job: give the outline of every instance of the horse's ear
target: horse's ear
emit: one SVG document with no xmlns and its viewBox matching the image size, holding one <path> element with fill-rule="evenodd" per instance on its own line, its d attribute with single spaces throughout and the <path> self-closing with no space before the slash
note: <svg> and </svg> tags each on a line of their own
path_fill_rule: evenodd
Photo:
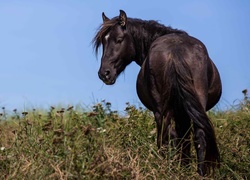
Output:
<svg viewBox="0 0 250 180">
<path fill-rule="evenodd" d="M 119 17 L 120 23 L 122 27 L 125 27 L 127 22 L 127 17 L 126 13 L 122 10 L 120 10 L 120 14 Z"/>
<path fill-rule="evenodd" d="M 102 12 L 102 16 L 103 22 L 105 22 L 109 20 L 111 20 L 104 14 L 106 13 Z"/>
</svg>

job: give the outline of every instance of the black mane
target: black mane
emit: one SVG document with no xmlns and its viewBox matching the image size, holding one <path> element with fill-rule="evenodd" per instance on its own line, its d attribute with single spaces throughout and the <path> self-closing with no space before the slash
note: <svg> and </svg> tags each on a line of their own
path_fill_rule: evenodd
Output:
<svg viewBox="0 0 250 180">
<path fill-rule="evenodd" d="M 136 49 L 136 52 L 141 52 L 136 55 L 137 62 L 138 61 L 143 61 L 148 52 L 150 46 L 153 41 L 159 37 L 164 35 L 173 33 L 180 34 L 188 34 L 184 31 L 172 28 L 172 27 L 161 24 L 156 21 L 152 20 L 144 20 L 133 18 L 128 18 L 126 27 L 128 31 L 132 36 L 133 37 Z M 92 41 L 96 54 L 98 53 L 98 50 L 102 42 L 102 40 L 105 36 L 110 30 L 111 28 L 120 23 L 119 18 L 120 17 L 115 17 L 110 20 L 104 22 L 99 28 L 93 40 Z"/>
<path fill-rule="evenodd" d="M 140 52 L 141 53 L 137 53 L 136 60 L 139 61 L 139 65 L 144 60 L 148 53 L 149 48 L 153 41 L 157 39 L 159 37 L 168 34 L 176 33 L 177 34 L 187 34 L 186 32 L 178 29 L 173 29 L 172 27 L 161 24 L 156 21 L 152 20 L 147 21 L 147 20 L 136 19 L 128 18 L 128 23 L 127 30 L 133 34 L 134 41 L 136 49 L 136 52 Z"/>
</svg>

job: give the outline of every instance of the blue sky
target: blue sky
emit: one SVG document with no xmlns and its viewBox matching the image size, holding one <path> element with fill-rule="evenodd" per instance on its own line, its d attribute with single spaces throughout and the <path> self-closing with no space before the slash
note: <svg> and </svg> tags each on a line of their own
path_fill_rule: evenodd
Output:
<svg viewBox="0 0 250 180">
<path fill-rule="evenodd" d="M 214 0 L 206 0 L 202 1 L 194 0 L 167 1 L 163 0 L 152 1 L 146 0 L 129 0 L 123 1 L 105 0 L 53 0 L 34 1 L 28 0 L 0 0 L 0 63 L 0 107 L 4 106 L 9 109 L 16 108 L 20 109 L 41 107 L 46 108 L 52 105 L 80 104 L 84 107 L 90 106 L 94 103 L 104 99 L 112 103 L 113 109 L 123 110 L 126 102 L 137 105 L 141 104 L 137 96 L 135 85 L 139 67 L 134 63 L 129 65 L 113 86 L 108 86 L 102 83 L 97 74 L 100 63 L 101 54 L 96 58 L 92 48 L 91 41 L 98 27 L 102 22 L 101 13 L 104 11 L 108 17 L 118 16 L 120 8 L 127 12 L 127 16 L 149 20 L 158 20 L 160 23 L 187 31 L 191 35 L 201 40 L 206 46 L 210 55 L 220 72 L 223 85 L 223 92 L 219 108 L 228 107 L 243 98 L 241 91 L 246 88 L 250 89 L 250 25 L 249 21 L 250 13 L 250 1 L 246 0 L 237 1 L 229 0 L 220 1 Z"/>
</svg>

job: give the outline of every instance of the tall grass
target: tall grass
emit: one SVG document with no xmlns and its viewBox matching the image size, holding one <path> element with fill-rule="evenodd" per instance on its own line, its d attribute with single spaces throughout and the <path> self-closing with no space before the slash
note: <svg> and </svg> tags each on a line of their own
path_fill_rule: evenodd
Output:
<svg viewBox="0 0 250 180">
<path fill-rule="evenodd" d="M 86 111 L 72 106 L 67 108 L 59 108 L 51 107 L 49 111 L 39 110 L 33 110 L 26 112 L 19 112 L 15 109 L 12 115 L 5 115 L 5 108 L 0 115 L 0 178 L 3 179 L 201 179 L 196 171 L 196 161 L 195 152 L 192 153 L 191 166 L 187 168 L 180 166 L 179 158 L 175 153 L 175 149 L 168 149 L 166 159 L 162 158 L 159 154 L 156 145 L 156 132 L 154 119 L 151 113 L 147 110 L 140 107 L 138 108 L 128 103 L 123 115 L 122 116 L 115 111 L 111 110 L 111 103 L 103 101 L 93 106 L 91 110 Z M 226 111 L 210 111 L 208 114 L 214 124 L 222 161 L 220 169 L 205 179 L 250 179 L 250 107 L 248 99 L 244 99 L 236 110 Z"/>
</svg>

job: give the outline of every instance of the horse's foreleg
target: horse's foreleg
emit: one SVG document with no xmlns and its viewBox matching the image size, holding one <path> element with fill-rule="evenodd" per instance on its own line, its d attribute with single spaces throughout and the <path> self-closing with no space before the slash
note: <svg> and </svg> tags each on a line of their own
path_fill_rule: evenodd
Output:
<svg viewBox="0 0 250 180">
<path fill-rule="evenodd" d="M 200 175 L 203 176 L 206 174 L 205 159 L 206 149 L 207 143 L 206 145 L 205 135 L 204 131 L 202 129 L 195 127 L 194 128 L 194 143 L 197 155 L 198 163 L 198 170 L 197 170 Z"/>
</svg>

